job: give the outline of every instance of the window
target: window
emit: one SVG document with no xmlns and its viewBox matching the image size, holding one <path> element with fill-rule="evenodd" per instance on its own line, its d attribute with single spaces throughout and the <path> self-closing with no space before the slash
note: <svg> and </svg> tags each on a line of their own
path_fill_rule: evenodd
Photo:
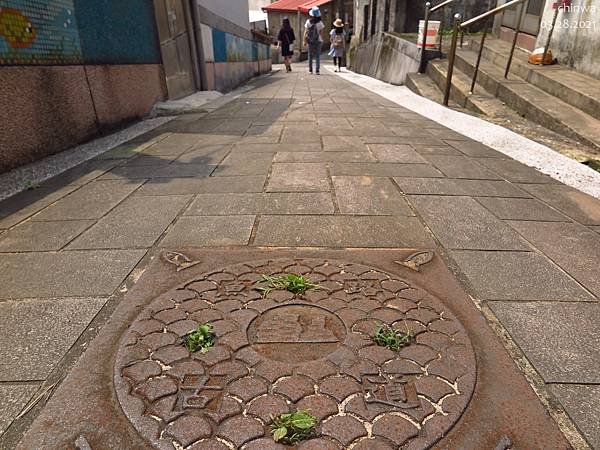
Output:
<svg viewBox="0 0 600 450">
<path fill-rule="evenodd" d="M 387 32 L 389 31 L 390 23 L 390 10 L 391 6 L 390 4 L 390 0 L 385 0 L 385 4 L 384 21 L 384 31 Z"/>
<path fill-rule="evenodd" d="M 377 25 L 377 10 L 378 6 L 377 4 L 377 0 L 373 0 L 372 7 L 371 29 L 371 35 L 374 35 L 376 31 Z"/>
<path fill-rule="evenodd" d="M 363 40 L 367 40 L 369 35 L 368 33 L 369 21 L 369 6 L 368 4 L 364 6 L 363 29 Z"/>
</svg>

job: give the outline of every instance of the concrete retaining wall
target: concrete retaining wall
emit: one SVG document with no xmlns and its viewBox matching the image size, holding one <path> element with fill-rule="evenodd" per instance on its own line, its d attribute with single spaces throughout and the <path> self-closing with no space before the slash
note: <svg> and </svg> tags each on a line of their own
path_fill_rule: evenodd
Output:
<svg viewBox="0 0 600 450">
<path fill-rule="evenodd" d="M 239 34 L 223 31 L 215 23 L 207 24 L 200 24 L 206 75 L 206 90 L 216 90 L 222 92 L 227 92 L 235 88 L 254 76 L 270 72 L 272 67 L 271 54 L 271 45 L 252 39 L 252 34 L 247 30 L 240 30 Z"/>
<path fill-rule="evenodd" d="M 349 68 L 358 73 L 364 74 L 395 85 L 404 85 L 407 74 L 417 72 L 419 64 L 419 51 L 415 44 L 388 33 L 381 33 L 373 36 L 367 41 L 352 47 L 349 53 Z"/>
<path fill-rule="evenodd" d="M 83 142 L 101 132 L 107 132 L 128 121 L 146 115 L 156 101 L 166 97 L 161 65 L 116 65 L 112 66 L 26 66 L 0 67 L 0 125 L 0 173 L 37 160 Z"/>
<path fill-rule="evenodd" d="M 561 64 L 570 66 L 581 72 L 600 79 L 600 0 L 573 0 L 570 7 L 561 9 L 559 13 L 557 23 L 552 36 L 550 48 Z M 554 0 L 547 0 L 542 19 L 542 26 L 536 42 L 536 47 L 545 47 L 554 12 L 553 6 Z"/>
</svg>

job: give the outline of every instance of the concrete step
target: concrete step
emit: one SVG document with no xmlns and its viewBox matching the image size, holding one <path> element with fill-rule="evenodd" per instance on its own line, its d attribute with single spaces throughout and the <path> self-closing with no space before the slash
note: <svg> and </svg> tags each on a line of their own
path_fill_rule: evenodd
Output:
<svg viewBox="0 0 600 450">
<path fill-rule="evenodd" d="M 407 75 L 405 85 L 413 92 L 438 103 L 442 103 L 443 99 L 442 91 L 437 87 L 433 81 L 427 74 L 412 73 Z"/>
<path fill-rule="evenodd" d="M 600 119 L 600 81 L 562 65 L 542 66 L 534 66 L 527 62 L 529 52 L 517 48 L 512 61 L 510 73 L 519 77 L 568 104 L 577 108 L 596 119 Z M 490 39 L 485 42 L 482 58 L 504 69 L 506 65 L 510 51 L 511 44 L 498 39 Z M 468 47 L 463 48 L 476 52 L 480 51 L 480 39 L 470 39 Z"/>
<path fill-rule="evenodd" d="M 478 96 L 485 96 L 485 92 L 496 97 L 514 110 L 520 115 L 549 129 L 589 145 L 595 149 L 600 151 L 600 121 L 592 116 L 529 83 L 523 79 L 512 75 L 508 80 L 504 79 L 504 69 L 490 61 L 483 59 L 480 66 L 474 95 L 470 96 L 475 102 Z M 464 95 L 468 94 L 471 78 L 473 74 L 477 55 L 474 51 L 463 49 L 457 53 L 455 72 L 457 80 L 453 84 L 457 92 L 452 93 L 452 97 L 457 97 L 466 104 L 467 100 Z M 445 82 L 446 61 L 435 61 L 427 67 L 432 73 L 432 77 L 441 88 Z"/>
<path fill-rule="evenodd" d="M 474 94 L 469 93 L 470 89 L 471 79 L 464 73 L 459 70 L 455 67 L 453 78 L 453 84 L 450 96 L 450 100 L 467 109 L 476 113 L 490 117 L 508 117 L 516 113 L 513 111 L 492 95 L 483 89 Z M 427 69 L 427 73 L 442 93 L 442 98 L 445 87 L 448 63 L 446 59 L 430 62 Z"/>
</svg>

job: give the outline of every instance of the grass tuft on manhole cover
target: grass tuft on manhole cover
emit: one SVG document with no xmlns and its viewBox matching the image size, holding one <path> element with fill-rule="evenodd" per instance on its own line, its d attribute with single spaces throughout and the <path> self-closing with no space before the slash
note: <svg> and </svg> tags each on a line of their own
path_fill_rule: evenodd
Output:
<svg viewBox="0 0 600 450">
<path fill-rule="evenodd" d="M 311 415 L 306 411 L 296 411 L 298 412 L 282 414 L 278 416 L 271 416 L 272 422 L 271 431 L 274 441 L 290 445 L 293 445 L 312 436 L 315 430 L 315 426 L 317 421 L 315 417 Z"/>
<path fill-rule="evenodd" d="M 215 336 L 212 330 L 212 325 L 205 323 L 207 324 L 200 325 L 195 329 L 183 336 L 182 341 L 188 350 L 193 353 L 199 351 L 202 353 L 207 353 L 210 347 L 213 347 L 215 342 Z"/>
<path fill-rule="evenodd" d="M 393 351 L 397 351 L 409 345 L 414 340 L 414 333 L 408 329 L 404 332 L 393 328 L 387 325 L 381 325 L 377 330 L 372 340 L 379 346 L 386 347 Z"/>
<path fill-rule="evenodd" d="M 310 289 L 324 289 L 324 288 L 316 284 L 309 282 L 304 276 L 291 273 L 283 276 L 274 276 L 262 275 L 263 280 L 267 283 L 267 287 L 260 287 L 256 288 L 263 293 L 263 297 L 265 297 L 274 290 L 286 290 L 295 294 L 303 294 Z"/>
</svg>

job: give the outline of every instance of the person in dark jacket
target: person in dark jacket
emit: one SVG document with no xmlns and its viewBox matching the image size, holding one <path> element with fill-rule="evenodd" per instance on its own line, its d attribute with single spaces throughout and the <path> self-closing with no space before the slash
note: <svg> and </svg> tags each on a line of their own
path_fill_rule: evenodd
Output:
<svg viewBox="0 0 600 450">
<path fill-rule="evenodd" d="M 281 52 L 287 72 L 292 72 L 291 63 L 291 58 L 294 53 L 294 46 L 295 36 L 294 31 L 291 26 L 289 18 L 285 17 L 283 20 L 282 25 L 278 35 L 278 44 L 281 48 Z"/>
</svg>

